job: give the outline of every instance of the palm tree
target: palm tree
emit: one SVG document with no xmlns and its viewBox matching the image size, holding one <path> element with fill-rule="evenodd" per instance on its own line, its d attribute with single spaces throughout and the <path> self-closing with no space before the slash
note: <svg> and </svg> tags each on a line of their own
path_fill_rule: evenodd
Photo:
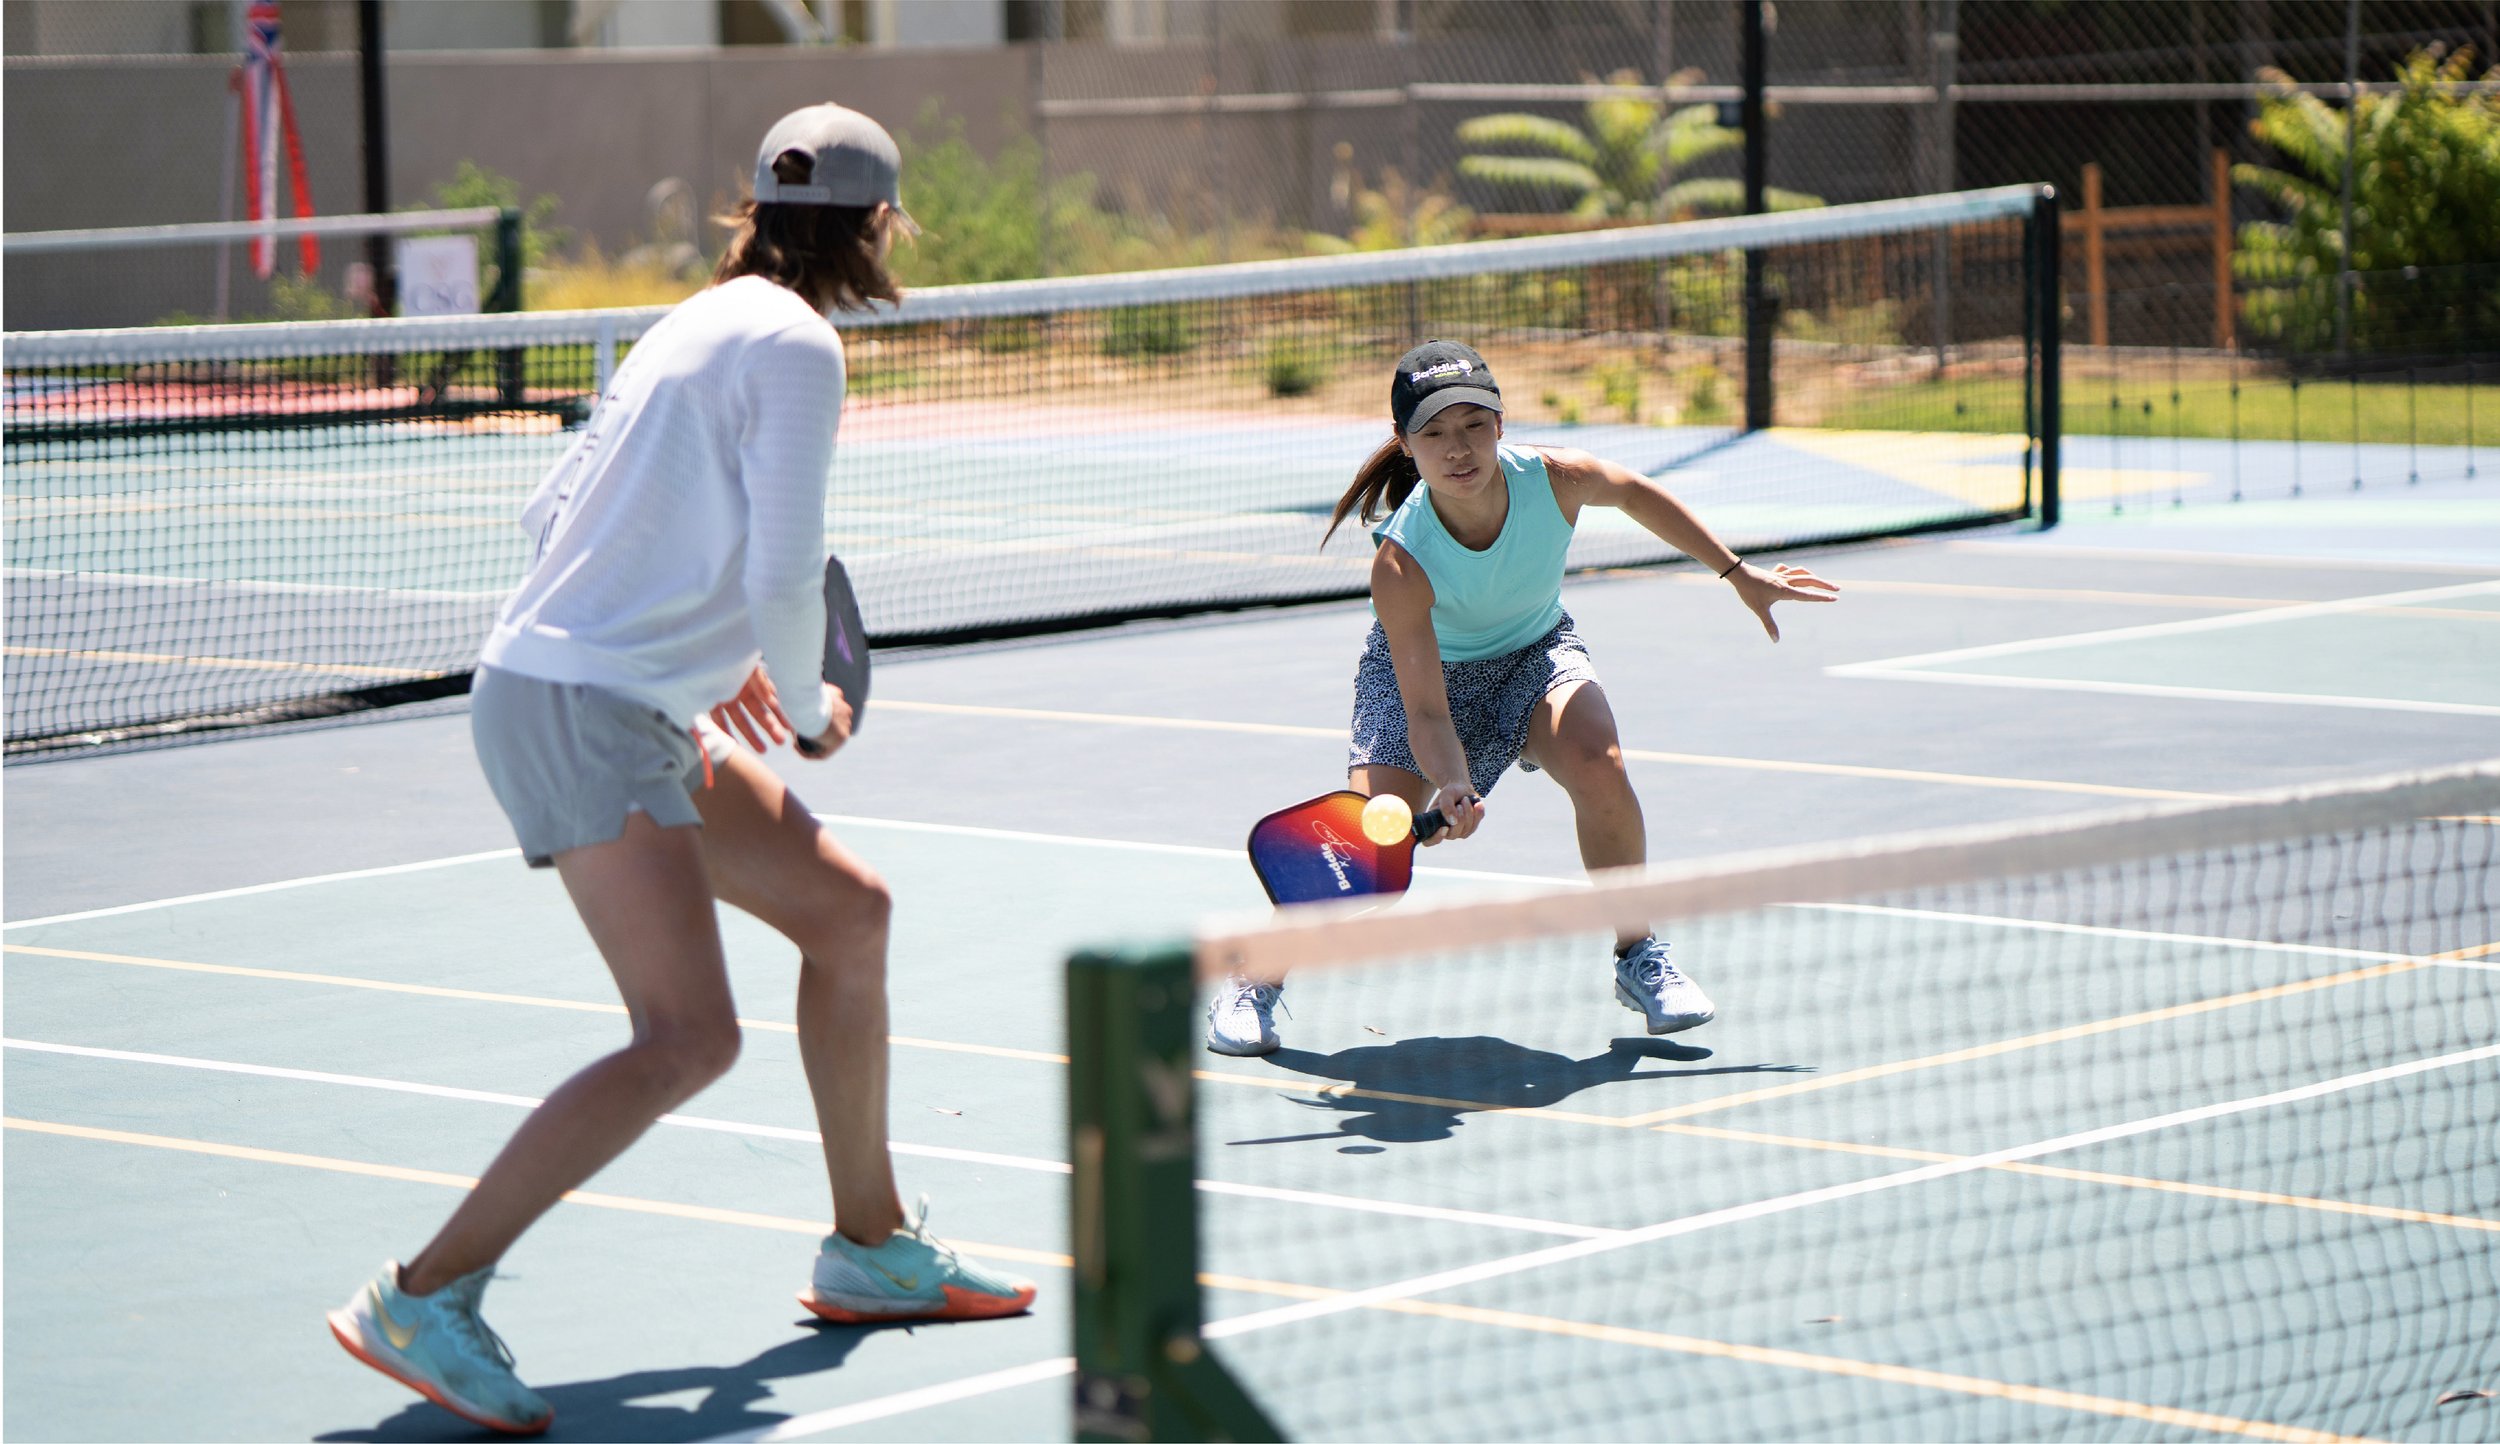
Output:
<svg viewBox="0 0 2500 1444">
<path fill-rule="evenodd" d="M 1589 101 L 1582 126 L 1522 112 L 1480 116 L 1462 123 L 1455 133 L 1463 145 L 1543 152 L 1528 155 L 1469 153 L 1459 163 L 1460 174 L 1489 184 L 1572 198 L 1570 214 L 1583 217 L 1663 220 L 1694 214 L 1733 213 L 1742 209 L 1741 183 L 1728 178 L 1698 178 L 1673 183 L 1673 176 L 1699 161 L 1742 145 L 1743 131 L 1718 123 L 1716 106 L 1702 103 L 1670 111 L 1661 98 L 1614 94 Z M 1822 206 L 1820 197 L 1771 188 L 1765 202 L 1774 211 Z M 1626 69 L 1612 73 L 1605 83 L 1623 90 L 1645 89 L 1638 71 Z M 1696 70 L 1670 76 L 1669 86 L 1698 80 Z"/>
</svg>

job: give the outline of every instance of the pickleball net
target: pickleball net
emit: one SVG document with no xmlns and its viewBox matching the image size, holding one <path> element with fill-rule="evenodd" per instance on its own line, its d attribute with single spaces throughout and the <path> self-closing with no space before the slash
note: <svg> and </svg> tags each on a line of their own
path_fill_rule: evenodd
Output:
<svg viewBox="0 0 2500 1444">
<path fill-rule="evenodd" d="M 1175 271 L 927 289 L 873 315 L 844 317 L 850 374 L 824 536 L 856 579 L 873 639 L 883 644 L 975 639 L 1123 619 L 1360 594 L 1371 545 L 1352 524 L 1322 548 L 1330 506 L 1386 431 L 1388 366 L 1418 338 L 1459 336 L 1488 353 L 1507 392 L 1512 440 L 1581 446 L 1664 478 L 1745 551 L 1987 523 L 2047 509 L 2055 471 L 2039 398 L 2054 387 L 2052 210 L 2037 188 L 2016 187 L 1783 215 Z M 20 753 L 358 708 L 461 691 L 495 607 L 528 562 L 516 516 L 529 489 L 572 441 L 616 367 L 665 309 L 17 334 L 5 337 L 9 748 Z M 1570 560 L 1579 569 L 1656 562 L 1670 552 L 1623 517 L 1584 518 Z M 1747 427 L 1752 382 L 1767 384 L 1770 426 Z M 1748 308 L 1771 327 L 1747 346 Z"/>
<path fill-rule="evenodd" d="M 1087 1437 L 1530 1438 L 2468 1438 L 2492 1432 L 2500 1288 L 2500 760 L 2468 768 L 2071 821 L 1983 827 L 1673 866 L 1505 899 L 1406 902 L 1354 918 L 1339 904 L 1209 929 L 1190 947 L 1086 953 L 1070 963 L 1078 1426 Z M 1613 931 L 1652 923 L 1720 1007 L 1708 1027 L 1655 1040 L 1613 998 Z M 1215 1058 L 1200 1047 L 1209 987 L 1229 973 L 1287 977 L 1282 1050 L 1268 1059 Z"/>
</svg>

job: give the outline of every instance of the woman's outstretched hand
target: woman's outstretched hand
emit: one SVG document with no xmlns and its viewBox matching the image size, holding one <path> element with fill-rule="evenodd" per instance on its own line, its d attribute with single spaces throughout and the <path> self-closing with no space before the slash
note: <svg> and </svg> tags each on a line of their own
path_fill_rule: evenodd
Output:
<svg viewBox="0 0 2500 1444">
<path fill-rule="evenodd" d="M 1781 633 L 1771 611 L 1774 602 L 1787 601 L 1828 602 L 1835 600 L 1840 589 L 1835 583 L 1819 578 L 1805 567 L 1783 564 L 1767 570 L 1741 562 L 1730 577 L 1744 604 L 1755 613 L 1772 641 L 1777 642 Z"/>
</svg>

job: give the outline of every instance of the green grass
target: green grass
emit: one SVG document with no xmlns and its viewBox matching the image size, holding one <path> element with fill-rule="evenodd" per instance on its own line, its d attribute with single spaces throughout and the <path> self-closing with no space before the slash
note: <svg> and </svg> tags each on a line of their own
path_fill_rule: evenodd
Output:
<svg viewBox="0 0 2500 1444">
<path fill-rule="evenodd" d="M 2290 440 L 2294 435 L 2294 387 L 2283 377 L 2249 378 L 2239 383 L 2235 420 L 2230 381 L 2219 379 L 2182 380 L 2175 405 L 2166 375 L 2121 378 L 2113 411 L 2109 381 L 2099 377 L 2067 377 L 2061 410 L 2065 434 Z M 2356 399 L 2360 442 L 2460 446 L 2468 444 L 2468 388 L 2462 384 L 2348 383 L 2323 379 L 2298 386 L 2298 438 L 2307 441 L 2355 441 Z M 2023 385 L 2012 377 L 1926 382 L 1857 390 L 1823 416 L 1821 426 L 1842 429 L 2008 433 L 2022 430 Z M 2472 436 L 2478 446 L 2500 443 L 2500 385 L 2481 383 L 2471 388 Z"/>
</svg>

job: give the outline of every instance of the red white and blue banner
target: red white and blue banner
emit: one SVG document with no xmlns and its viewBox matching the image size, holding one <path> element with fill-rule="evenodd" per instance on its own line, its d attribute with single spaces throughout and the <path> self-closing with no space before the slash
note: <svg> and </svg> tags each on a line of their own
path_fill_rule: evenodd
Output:
<svg viewBox="0 0 2500 1444">
<path fill-rule="evenodd" d="M 248 6 L 244 60 L 233 81 L 240 103 L 247 218 L 274 221 L 279 215 L 280 156 L 283 152 L 295 216 L 306 217 L 313 214 L 298 128 L 283 65 L 279 4 L 274 0 L 255 0 Z M 276 268 L 276 239 L 262 235 L 251 243 L 255 275 L 268 279 Z M 307 275 L 319 266 L 318 242 L 313 236 L 297 238 L 302 268 Z"/>
</svg>

